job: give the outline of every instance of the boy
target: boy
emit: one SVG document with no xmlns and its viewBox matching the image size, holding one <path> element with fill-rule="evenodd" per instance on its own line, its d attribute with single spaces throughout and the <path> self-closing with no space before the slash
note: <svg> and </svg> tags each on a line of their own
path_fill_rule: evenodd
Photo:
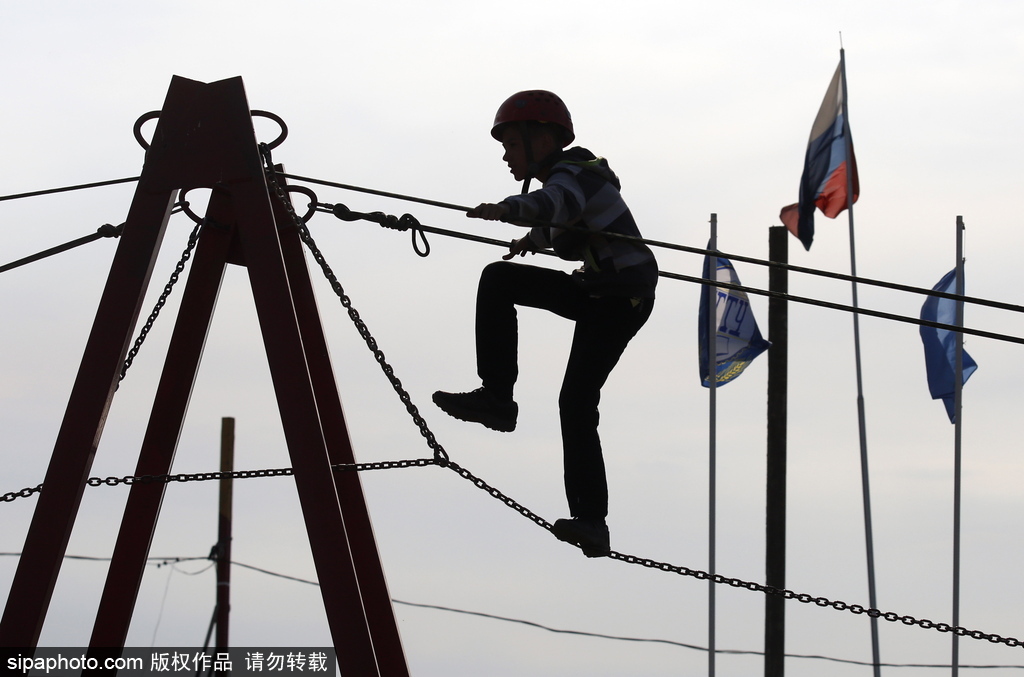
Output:
<svg viewBox="0 0 1024 677">
<path fill-rule="evenodd" d="M 559 398 L 566 494 L 572 519 L 558 519 L 551 529 L 558 539 L 578 545 L 588 557 L 608 556 L 611 548 L 606 524 L 608 491 L 598 427 L 600 390 L 628 343 L 648 318 L 653 307 L 658 270 L 653 252 L 643 243 L 607 236 L 612 233 L 640 237 L 639 230 L 619 192 L 620 183 L 605 160 L 580 147 L 564 150 L 575 139 L 571 116 L 561 99 L 549 91 L 533 90 L 514 94 L 499 107 L 490 134 L 504 146 L 504 159 L 515 179 L 524 182 L 523 192 L 495 204 L 483 203 L 468 212 L 466 216 L 530 226 L 528 235 L 513 241 L 503 261 L 489 264 L 481 274 L 476 305 L 476 355 L 481 388 L 465 393 L 434 392 L 433 402 L 451 416 L 505 432 L 514 431 L 519 409 L 512 396 L 517 374 L 517 305 L 545 309 L 577 323 Z M 572 274 L 511 262 L 513 257 L 551 247 L 562 259 L 582 261 L 584 265 Z M 527 193 L 531 178 L 537 178 L 544 187 Z M 563 223 L 581 230 L 560 229 Z"/>
</svg>

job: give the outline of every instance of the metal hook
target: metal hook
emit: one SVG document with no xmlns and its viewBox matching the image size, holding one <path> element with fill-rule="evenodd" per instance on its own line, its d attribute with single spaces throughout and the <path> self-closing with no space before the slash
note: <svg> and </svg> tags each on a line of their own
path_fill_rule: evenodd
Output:
<svg viewBox="0 0 1024 677">
<path fill-rule="evenodd" d="M 141 130 L 142 125 L 146 122 L 153 119 L 159 118 L 161 111 L 150 111 L 139 117 L 135 123 L 133 129 L 133 133 L 137 141 L 143 149 L 148 151 L 150 144 L 142 137 Z"/>
</svg>

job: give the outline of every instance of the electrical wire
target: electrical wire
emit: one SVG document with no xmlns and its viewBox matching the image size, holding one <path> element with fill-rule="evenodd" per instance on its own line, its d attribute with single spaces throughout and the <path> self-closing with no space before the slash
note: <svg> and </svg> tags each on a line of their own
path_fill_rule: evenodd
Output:
<svg viewBox="0 0 1024 677">
<path fill-rule="evenodd" d="M 410 602 L 392 598 L 394 604 L 416 608 L 460 614 L 526 626 L 552 633 L 615 641 L 668 645 L 698 651 L 708 652 L 707 647 L 667 639 L 634 637 L 551 627 L 538 622 L 487 613 L 432 604 Z M 319 582 L 288 575 L 232 560 L 232 565 L 281 579 L 319 587 Z M 160 561 L 156 566 L 172 565 L 161 604 L 161 614 L 175 563 L 187 561 L 207 560 L 209 557 L 148 557 L 149 562 Z M 814 654 L 797 654 L 787 653 L 784 657 L 825 661 L 851 665 L 872 666 L 873 662 L 845 659 Z M 951 668 L 949 664 L 897 663 L 881 663 L 881 667 L 902 668 Z M 1024 669 L 1024 665 L 968 665 L 960 664 L 958 668 L 971 669 Z M 764 656 L 764 651 L 727 649 L 715 649 L 716 654 Z M 111 561 L 111 557 L 98 557 L 65 555 L 66 559 L 93 561 Z M 0 552 L 0 556 L 21 556 L 19 552 Z M 212 565 L 193 573 L 177 571 L 191 575 L 202 573 L 210 569 Z M 154 642 L 159 623 L 159 617 L 154 631 Z"/>
</svg>

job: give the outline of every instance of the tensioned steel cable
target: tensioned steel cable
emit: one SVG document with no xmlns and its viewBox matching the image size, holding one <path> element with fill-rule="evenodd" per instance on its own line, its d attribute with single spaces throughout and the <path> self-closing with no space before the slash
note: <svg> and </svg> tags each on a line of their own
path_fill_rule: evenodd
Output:
<svg viewBox="0 0 1024 677">
<path fill-rule="evenodd" d="M 138 181 L 140 177 L 129 177 L 125 178 L 103 181 L 35 191 L 9 195 L 4 196 L 0 196 L 0 202 L 4 201 L 71 191 L 105 186 L 126 183 Z"/>
<path fill-rule="evenodd" d="M 975 297 L 963 296 L 916 287 L 788 264 L 723 252 L 713 252 L 718 256 L 731 260 L 758 265 L 781 268 L 794 272 L 918 294 L 938 297 L 1015 312 L 1024 312 L 1024 306 Z M 282 173 L 284 178 L 357 192 L 464 212 L 469 211 L 469 207 L 451 203 L 298 175 Z M 140 177 L 123 178 L 1 196 L 0 202 L 18 199 L 138 181 Z M 710 250 L 667 242 L 626 236 L 618 236 L 627 239 L 636 239 L 650 246 L 700 255 L 710 255 Z M 457 236 L 459 232 L 422 226 L 421 230 L 447 236 Z M 501 241 L 466 235 L 465 238 L 495 244 Z"/>
<path fill-rule="evenodd" d="M 647 245 L 665 249 L 701 255 L 714 255 L 734 261 L 784 269 L 789 271 L 918 294 L 961 301 L 1016 312 L 1024 312 L 1024 306 L 986 299 L 939 292 L 929 289 L 838 273 L 718 251 L 713 252 L 702 248 L 612 233 L 603 233 L 609 236 L 641 242 Z M 471 207 L 374 189 L 287 173 L 280 173 L 284 178 L 357 192 L 464 212 L 470 211 Z M 421 230 L 447 236 L 457 236 L 455 231 L 419 226 Z M 494 240 L 487 243 L 508 245 L 508 243 Z M 480 242 L 489 239 L 472 237 Z M 551 225 L 541 222 L 536 222 L 540 225 Z M 567 226 L 557 224 L 561 229 Z"/>
<path fill-rule="evenodd" d="M 716 287 L 776 298 L 794 302 L 912 324 L 1014 343 L 1024 344 L 1024 338 L 1010 335 L 947 324 L 918 318 L 857 307 L 719 281 L 714 281 Z M 342 204 L 329 204 L 317 202 L 314 195 L 310 192 L 311 200 L 309 216 L 318 211 L 330 212 L 343 221 L 365 220 L 372 221 L 386 228 L 433 233 L 507 248 L 510 242 L 484 237 L 424 225 L 408 214 L 400 218 L 378 212 L 367 214 L 353 211 Z M 659 276 L 671 279 L 705 285 L 712 284 L 711 280 L 659 270 Z M 956 299 L 965 297 L 914 288 L 906 288 L 922 293 Z M 728 254 L 688 248 L 700 253 L 713 254 L 720 258 L 729 258 Z M 996 305 L 1014 309 L 1019 307 L 980 299 L 986 305 Z M 532 253 L 555 256 L 554 252 L 541 250 Z M 417 248 L 417 254 L 425 255 Z"/>
<path fill-rule="evenodd" d="M 119 237 L 124 227 L 123 223 L 116 227 L 109 224 L 105 224 L 97 229 L 95 233 L 76 239 L 4 265 L 0 267 L 0 273 L 20 267 L 69 250 L 102 238 L 115 238 Z"/>
</svg>

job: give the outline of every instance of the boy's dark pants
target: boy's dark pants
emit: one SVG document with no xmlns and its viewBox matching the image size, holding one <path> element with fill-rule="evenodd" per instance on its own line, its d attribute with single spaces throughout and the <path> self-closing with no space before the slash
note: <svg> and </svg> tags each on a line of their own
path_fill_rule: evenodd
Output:
<svg viewBox="0 0 1024 677">
<path fill-rule="evenodd" d="M 516 305 L 545 309 L 577 323 L 559 398 L 559 407 L 563 442 L 565 487 L 571 515 L 578 518 L 604 519 L 608 510 L 608 490 L 598 430 L 600 390 L 628 343 L 647 320 L 653 307 L 653 299 L 644 299 L 636 306 L 628 297 L 591 297 L 577 277 L 555 270 L 502 261 L 490 264 L 482 272 L 478 290 L 476 314 L 476 341 L 478 373 L 485 388 L 501 397 L 510 397 L 518 374 L 517 351 L 518 338 Z"/>
</svg>

